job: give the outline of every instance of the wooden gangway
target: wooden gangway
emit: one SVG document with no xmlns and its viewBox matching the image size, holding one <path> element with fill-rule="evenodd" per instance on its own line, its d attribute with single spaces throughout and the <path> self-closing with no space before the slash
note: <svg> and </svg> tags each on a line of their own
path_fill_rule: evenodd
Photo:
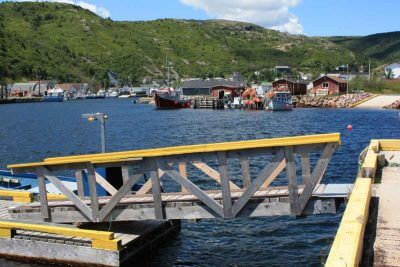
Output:
<svg viewBox="0 0 400 267">
<path fill-rule="evenodd" d="M 332 212 L 336 198 L 344 198 L 349 190 L 335 194 L 325 193 L 326 185 L 320 184 L 333 153 L 340 144 L 340 133 L 278 138 L 235 142 L 195 145 L 97 154 L 50 158 L 34 163 L 12 165 L 8 166 L 15 173 L 32 172 L 38 174 L 39 194 L 40 202 L 16 207 L 9 210 L 11 218 L 57 222 L 98 222 L 120 220 L 177 219 L 226 218 L 284 215 L 300 215 L 306 213 L 317 213 Z M 218 190 L 205 190 L 195 184 L 188 170 L 188 164 L 193 166 L 219 185 Z M 117 188 L 113 184 L 113 177 L 104 178 L 96 172 L 96 168 L 119 168 L 122 174 L 123 185 Z M 76 172 L 77 193 L 70 191 L 57 177 L 57 172 L 72 171 Z M 46 179 L 63 193 L 65 200 L 50 201 L 45 188 Z M 171 192 L 163 192 L 161 177 L 170 179 L 179 185 L 179 191 Z M 235 183 L 231 178 L 230 169 L 235 161 L 239 162 L 241 181 Z M 262 162 L 264 166 L 257 176 L 251 177 L 250 164 L 252 159 Z M 286 170 L 285 186 L 270 187 L 283 170 Z M 87 173 L 90 195 L 84 195 L 82 172 Z M 137 192 L 131 192 L 132 187 L 142 181 L 144 176 L 151 177 Z M 110 197 L 99 197 L 97 191 L 98 184 L 109 193 Z M 312 171 L 311 166 L 310 154 L 319 156 Z M 218 170 L 212 169 L 210 162 L 218 164 Z"/>
</svg>

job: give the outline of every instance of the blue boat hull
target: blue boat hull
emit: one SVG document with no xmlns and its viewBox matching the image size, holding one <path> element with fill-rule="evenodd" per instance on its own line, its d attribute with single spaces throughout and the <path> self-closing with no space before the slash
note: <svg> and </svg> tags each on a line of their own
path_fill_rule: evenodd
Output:
<svg viewBox="0 0 400 267">
<path fill-rule="evenodd" d="M 43 96 L 42 102 L 63 102 L 64 100 L 65 99 L 61 96 L 45 96 L 44 98 Z"/>
</svg>

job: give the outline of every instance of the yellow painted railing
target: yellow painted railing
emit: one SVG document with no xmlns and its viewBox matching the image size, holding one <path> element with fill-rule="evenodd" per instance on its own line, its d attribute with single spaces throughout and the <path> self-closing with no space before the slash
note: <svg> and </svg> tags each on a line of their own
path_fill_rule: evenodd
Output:
<svg viewBox="0 0 400 267">
<path fill-rule="evenodd" d="M 114 232 L 90 230 L 83 229 L 49 225 L 43 224 L 36 224 L 2 221 L 0 221 L 0 238 L 12 238 L 14 230 L 21 230 L 38 232 L 56 234 L 64 236 L 74 237 L 87 238 L 92 240 L 92 247 L 94 248 L 106 250 L 119 250 L 121 247 L 121 239 L 114 239 Z"/>
<path fill-rule="evenodd" d="M 351 194 L 338 230 L 325 265 L 327 267 L 358 266 L 361 260 L 363 247 L 364 233 L 368 218 L 369 207 L 371 196 L 371 189 L 378 166 L 378 157 L 377 153 L 381 151 L 400 151 L 400 140 L 372 140 L 367 150 L 367 153 L 361 167 L 361 177 L 357 177 L 353 190 Z M 371 174 L 369 178 L 365 176 Z"/>
<path fill-rule="evenodd" d="M 108 153 L 84 155 L 73 156 L 52 158 L 45 159 L 43 162 L 10 165 L 7 167 L 13 169 L 22 168 L 29 168 L 33 167 L 79 163 L 98 163 L 118 161 L 129 159 L 129 160 L 164 156 L 181 155 L 197 153 L 203 153 L 225 151 L 241 150 L 245 149 L 277 147 L 315 144 L 334 143 L 340 143 L 340 133 L 334 133 L 330 134 L 324 134 L 303 136 L 276 138 L 245 141 L 218 143 L 171 147 L 151 149 L 130 151 Z"/>
<path fill-rule="evenodd" d="M 0 190 L 0 197 L 11 198 L 14 202 L 23 203 L 31 203 L 33 200 L 33 193 L 28 192 L 24 191 L 6 190 Z"/>
</svg>

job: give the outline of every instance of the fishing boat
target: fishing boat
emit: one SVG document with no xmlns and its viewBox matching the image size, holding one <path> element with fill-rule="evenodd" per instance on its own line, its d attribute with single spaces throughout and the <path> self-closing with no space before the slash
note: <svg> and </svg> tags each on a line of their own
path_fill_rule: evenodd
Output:
<svg viewBox="0 0 400 267">
<path fill-rule="evenodd" d="M 155 94 L 155 102 L 157 109 L 173 109 L 190 108 L 191 104 L 191 100 L 185 100 L 180 98 L 180 93 L 171 88 L 167 88 L 169 89 L 158 90 Z"/>
<path fill-rule="evenodd" d="M 42 102 L 63 102 L 64 100 L 64 92 L 62 89 L 58 88 L 53 88 L 55 89 L 51 89 L 47 91 L 46 90 L 46 95 L 42 97 Z"/>
<path fill-rule="evenodd" d="M 292 104 L 292 97 L 290 92 L 286 91 L 276 91 L 272 92 L 267 93 L 267 110 L 276 111 L 283 111 L 292 110 L 293 105 Z"/>
</svg>

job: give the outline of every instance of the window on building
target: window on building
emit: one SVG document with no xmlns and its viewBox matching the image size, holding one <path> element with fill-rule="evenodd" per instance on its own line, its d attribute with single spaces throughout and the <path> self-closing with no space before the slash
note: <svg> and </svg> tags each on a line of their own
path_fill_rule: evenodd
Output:
<svg viewBox="0 0 400 267">
<path fill-rule="evenodd" d="M 329 88 L 329 83 L 328 82 L 324 82 L 322 85 L 322 88 Z"/>
</svg>

